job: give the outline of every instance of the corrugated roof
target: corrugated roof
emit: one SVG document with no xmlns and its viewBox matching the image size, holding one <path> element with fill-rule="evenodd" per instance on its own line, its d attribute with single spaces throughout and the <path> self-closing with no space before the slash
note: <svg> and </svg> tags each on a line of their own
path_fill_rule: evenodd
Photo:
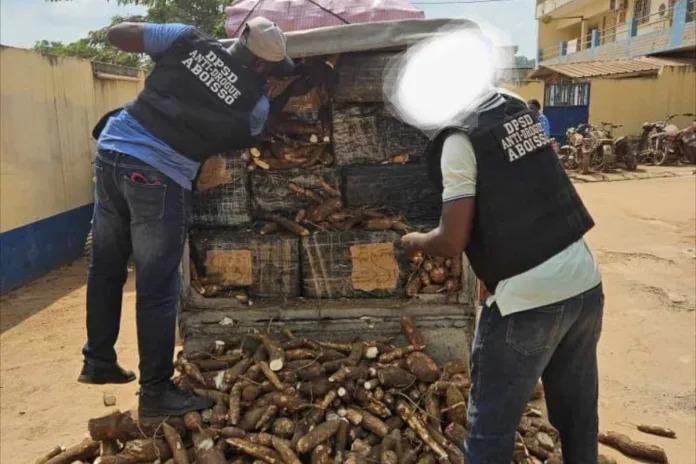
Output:
<svg viewBox="0 0 696 464">
<path fill-rule="evenodd" d="M 556 73 L 573 78 L 583 78 L 609 76 L 617 77 L 628 74 L 652 74 L 656 73 L 664 66 L 684 66 L 688 64 L 680 61 L 649 57 L 641 57 L 630 59 L 566 63 L 550 64 L 546 65 L 542 64 L 539 67 L 530 77 L 535 78 L 546 76 L 552 73 Z"/>
</svg>

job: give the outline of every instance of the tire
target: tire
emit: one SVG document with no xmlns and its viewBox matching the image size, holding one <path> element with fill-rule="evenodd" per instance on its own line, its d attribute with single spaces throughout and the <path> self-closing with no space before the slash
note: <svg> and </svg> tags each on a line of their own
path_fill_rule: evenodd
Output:
<svg viewBox="0 0 696 464">
<path fill-rule="evenodd" d="M 663 148 L 658 151 L 653 153 L 653 163 L 656 165 L 662 165 L 666 162 L 667 158 L 667 152 L 665 148 Z"/>
</svg>

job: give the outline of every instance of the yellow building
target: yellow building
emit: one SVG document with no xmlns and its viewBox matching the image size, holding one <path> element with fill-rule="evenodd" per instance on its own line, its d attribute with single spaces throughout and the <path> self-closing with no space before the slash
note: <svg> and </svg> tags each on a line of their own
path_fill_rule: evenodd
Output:
<svg viewBox="0 0 696 464">
<path fill-rule="evenodd" d="M 563 142 L 567 128 L 583 123 L 598 125 L 603 121 L 624 125 L 613 135 L 639 134 L 643 122 L 661 120 L 671 113 L 696 113 L 696 0 L 537 0 L 535 15 L 538 21 L 538 67 L 529 77 L 544 81 L 543 96 L 543 110 L 550 122 L 552 136 Z M 692 123 L 689 115 L 672 121 L 680 126 Z"/>
<path fill-rule="evenodd" d="M 538 22 L 538 64 L 546 64 L 573 61 L 614 60 L 655 54 L 674 53 L 686 53 L 692 56 L 696 47 L 696 0 L 537 0 L 536 15 Z"/>
</svg>

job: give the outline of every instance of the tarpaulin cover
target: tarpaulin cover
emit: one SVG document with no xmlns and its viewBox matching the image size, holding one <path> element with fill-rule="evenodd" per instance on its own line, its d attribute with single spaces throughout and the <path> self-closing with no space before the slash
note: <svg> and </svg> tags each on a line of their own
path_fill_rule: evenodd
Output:
<svg viewBox="0 0 696 464">
<path fill-rule="evenodd" d="M 264 16 L 274 22 L 285 32 L 304 30 L 337 25 L 408 19 L 421 19 L 425 17 L 424 13 L 406 0 L 246 0 L 240 0 L 226 8 L 226 31 L 228 37 L 237 37 L 241 33 L 243 24 L 250 19 L 259 16 Z"/>
<path fill-rule="evenodd" d="M 390 49 L 402 49 L 410 45 L 434 36 L 441 32 L 442 28 L 474 28 L 478 27 L 474 22 L 464 19 L 450 18 L 440 19 L 409 19 L 357 24 L 328 26 L 314 29 L 290 32 L 286 34 L 288 40 L 287 47 L 288 55 L 294 58 L 343 53 Z M 219 41 L 227 46 L 232 45 L 237 39 L 222 39 Z"/>
</svg>

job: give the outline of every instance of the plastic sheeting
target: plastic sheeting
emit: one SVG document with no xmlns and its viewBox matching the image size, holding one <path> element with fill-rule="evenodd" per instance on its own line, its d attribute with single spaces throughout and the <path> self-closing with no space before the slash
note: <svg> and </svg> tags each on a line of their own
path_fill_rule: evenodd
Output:
<svg viewBox="0 0 696 464">
<path fill-rule="evenodd" d="M 287 47 L 288 55 L 294 58 L 341 53 L 391 49 L 402 49 L 410 45 L 438 34 L 442 28 L 459 27 L 478 27 L 474 22 L 464 19 L 412 19 L 408 20 L 385 21 L 369 23 L 331 26 L 287 33 Z M 237 39 L 223 39 L 219 42 L 229 46 Z"/>
<path fill-rule="evenodd" d="M 340 0 L 241 0 L 226 8 L 226 31 L 228 37 L 238 37 L 245 22 L 257 16 L 264 16 L 277 24 L 286 32 L 304 30 L 337 25 L 408 19 L 424 19 L 424 12 L 404 0 L 354 0 L 350 1 Z"/>
</svg>

